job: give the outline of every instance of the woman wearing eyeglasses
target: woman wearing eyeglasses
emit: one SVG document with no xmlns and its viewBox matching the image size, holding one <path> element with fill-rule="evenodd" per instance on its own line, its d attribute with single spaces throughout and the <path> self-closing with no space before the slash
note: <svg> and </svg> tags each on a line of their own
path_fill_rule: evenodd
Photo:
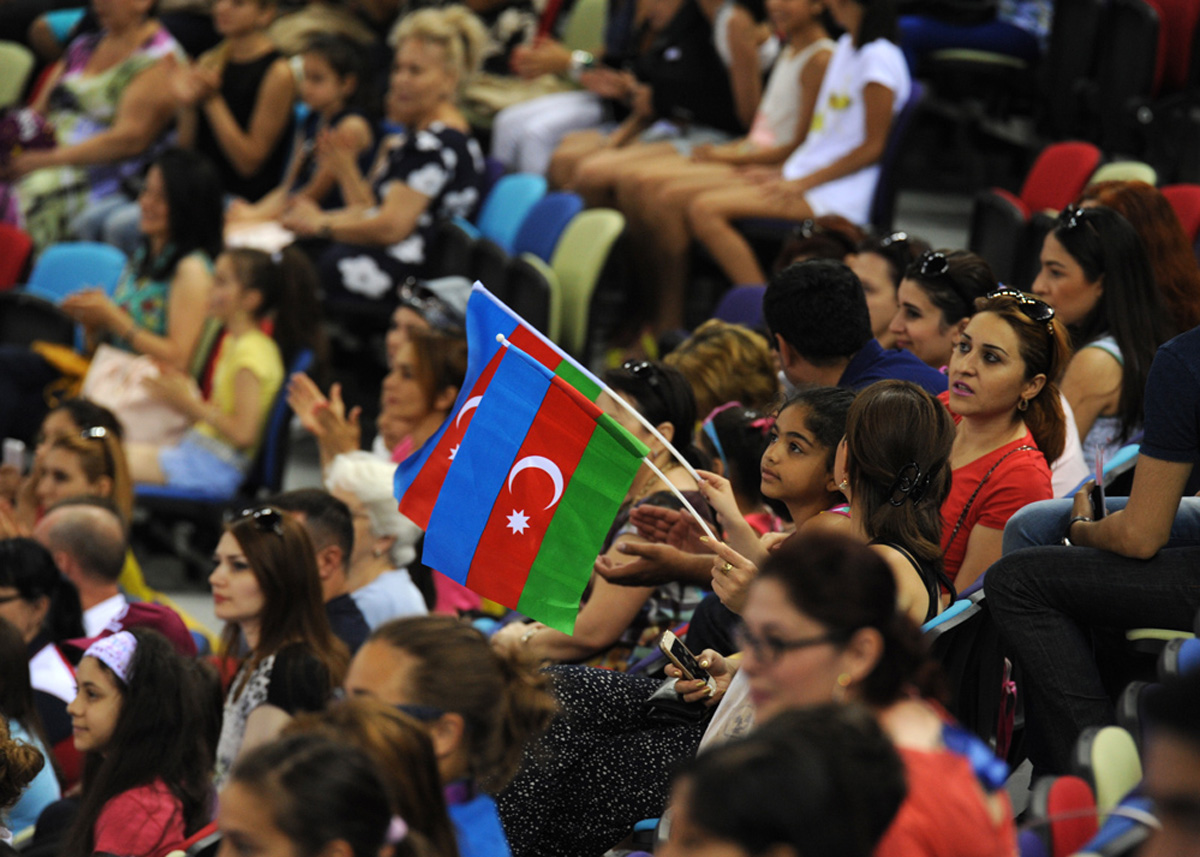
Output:
<svg viewBox="0 0 1200 857">
<path fill-rule="evenodd" d="M 1058 320 L 1068 328 L 1076 352 L 1059 381 L 1073 411 L 1089 469 L 1094 471 L 1097 454 L 1107 459 L 1140 430 L 1144 415 L 1143 401 L 1146 379 L 1157 347 L 1168 339 L 1168 324 L 1146 252 L 1135 230 L 1120 214 L 1106 207 L 1066 209 L 1045 239 L 1041 253 L 1041 269 L 1031 290 L 1055 309 Z"/>
<path fill-rule="evenodd" d="M 227 524 L 214 555 L 215 567 L 209 578 L 213 593 L 215 616 L 226 623 L 221 652 L 223 658 L 242 659 L 226 699 L 216 757 L 215 785 L 219 789 L 227 779 L 233 763 L 245 751 L 275 738 L 296 712 L 321 710 L 344 674 L 349 654 L 333 635 L 324 608 L 313 546 L 302 524 L 271 506 L 251 510 Z"/>
<path fill-rule="evenodd" d="M 972 737 L 950 723 L 936 703 L 940 689 L 936 670 L 922 647 L 919 631 L 911 619 L 897 609 L 897 586 L 886 562 L 876 552 L 840 536 L 818 533 L 798 536 L 772 554 L 749 592 L 743 613 L 742 656 L 734 681 L 746 690 L 757 722 L 767 722 L 784 711 L 832 702 L 862 703 L 872 710 L 904 760 L 909 793 L 875 853 L 879 857 L 955 854 L 964 857 L 1011 855 L 1016 849 L 1010 804 L 1002 787 L 1007 771 Z M 738 733 L 725 715 L 734 715 L 732 689 L 707 730 L 700 750 Z M 733 665 L 715 652 L 705 651 L 700 657 L 709 661 L 714 672 L 726 673 Z M 968 756 L 962 750 L 973 743 L 977 752 Z"/>
<path fill-rule="evenodd" d="M 647 644 L 662 631 L 687 621 L 704 596 L 700 586 L 675 581 L 657 586 L 619 586 L 594 573 L 571 636 L 535 622 L 527 625 L 512 623 L 493 635 L 492 643 L 501 649 L 520 648 L 536 659 L 554 662 L 577 662 L 603 656 L 599 665 L 619 669 L 649 649 Z M 678 370 L 648 361 L 630 361 L 619 369 L 610 370 L 603 375 L 604 382 L 654 426 L 678 454 L 694 465 L 699 464 L 699 452 L 693 444 L 696 415 L 693 392 Z M 643 463 L 636 475 L 600 552 L 618 566 L 632 559 L 618 549 L 623 542 L 641 540 L 630 520 L 630 510 L 642 503 L 679 509 L 681 505 L 655 473 Z M 662 442 L 633 417 L 626 406 L 615 401 L 608 393 L 602 393 L 596 401 L 600 408 L 650 448 L 649 458 L 701 514 L 709 510 L 694 479 Z"/>
<path fill-rule="evenodd" d="M 1004 526 L 1015 512 L 1029 503 L 1054 497 L 1049 466 L 1063 451 L 1066 425 L 1055 381 L 1069 361 L 1071 352 L 1064 325 L 1057 319 L 1053 308 L 1041 300 L 1016 291 L 1002 290 L 975 301 L 976 311 L 962 331 L 949 362 L 949 390 L 942 398 L 958 424 L 951 459 L 953 474 L 951 492 L 942 507 L 945 572 L 960 592 L 970 586 L 1000 556 Z"/>
</svg>

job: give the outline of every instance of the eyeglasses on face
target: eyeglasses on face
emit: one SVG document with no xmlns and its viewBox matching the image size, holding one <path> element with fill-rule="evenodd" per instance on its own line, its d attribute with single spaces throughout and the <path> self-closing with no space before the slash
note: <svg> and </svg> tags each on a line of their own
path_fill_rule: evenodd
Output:
<svg viewBox="0 0 1200 857">
<path fill-rule="evenodd" d="M 842 637 L 831 632 L 818 636 L 793 640 L 783 640 L 768 634 L 759 637 L 743 625 L 735 630 L 735 643 L 740 651 L 752 653 L 756 661 L 769 665 L 773 664 L 787 653 L 810 647 L 841 642 Z"/>
</svg>

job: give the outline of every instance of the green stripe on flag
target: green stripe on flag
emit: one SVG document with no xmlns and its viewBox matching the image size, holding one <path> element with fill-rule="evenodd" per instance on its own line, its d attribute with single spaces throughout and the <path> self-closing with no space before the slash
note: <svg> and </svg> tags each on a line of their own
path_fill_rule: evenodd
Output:
<svg viewBox="0 0 1200 857">
<path fill-rule="evenodd" d="M 569 361 L 564 358 L 555 369 L 555 373 L 582 394 L 589 401 L 595 402 L 601 391 L 599 385 L 588 375 L 579 369 Z"/>
<path fill-rule="evenodd" d="M 572 634 L 582 594 L 590 577 L 595 558 L 641 463 L 641 455 L 633 452 L 623 438 L 602 424 L 598 424 L 547 529 L 537 556 L 533 563 L 516 609 L 527 616 L 535 616 L 547 625 L 568 634 Z"/>
</svg>

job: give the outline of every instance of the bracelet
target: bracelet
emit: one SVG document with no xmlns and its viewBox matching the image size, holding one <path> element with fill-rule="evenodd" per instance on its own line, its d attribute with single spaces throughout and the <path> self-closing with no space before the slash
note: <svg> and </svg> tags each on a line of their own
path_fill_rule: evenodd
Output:
<svg viewBox="0 0 1200 857">
<path fill-rule="evenodd" d="M 1071 529 L 1075 523 L 1082 522 L 1091 523 L 1095 521 L 1091 516 L 1079 515 L 1077 516 L 1073 516 L 1068 522 L 1063 539 L 1063 544 L 1068 546 L 1073 545 L 1069 538 Z"/>
<path fill-rule="evenodd" d="M 542 630 L 542 626 L 535 626 L 524 632 L 520 639 L 520 643 L 527 644 L 533 636 Z"/>
<path fill-rule="evenodd" d="M 570 65 L 568 71 L 568 77 L 574 82 L 578 83 L 583 72 L 592 68 L 595 66 L 595 58 L 590 52 L 582 50 L 573 50 L 570 56 Z"/>
</svg>

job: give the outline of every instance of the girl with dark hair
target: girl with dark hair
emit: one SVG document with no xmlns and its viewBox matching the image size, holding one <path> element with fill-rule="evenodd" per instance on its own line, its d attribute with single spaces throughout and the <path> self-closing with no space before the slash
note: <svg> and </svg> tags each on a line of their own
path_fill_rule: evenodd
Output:
<svg viewBox="0 0 1200 857">
<path fill-rule="evenodd" d="M 1139 181 L 1110 181 L 1090 184 L 1079 199 L 1082 207 L 1104 206 L 1122 215 L 1138 233 L 1153 271 L 1154 280 L 1175 333 L 1185 332 L 1200 324 L 1200 269 L 1190 241 L 1170 203 L 1154 185 Z"/>
<path fill-rule="evenodd" d="M 218 256 L 208 316 L 222 325 L 226 331 L 213 365 L 211 398 L 204 400 L 183 373 L 164 373 L 145 382 L 152 395 L 189 418 L 193 424 L 178 446 L 160 447 L 148 444 L 130 444 L 127 451 L 135 481 L 176 486 L 216 496 L 231 496 L 241 484 L 261 442 L 267 416 L 284 379 L 284 368 L 303 348 L 323 353 L 323 334 L 320 329 L 315 270 L 301 251 L 288 247 L 277 259 L 259 250 L 235 247 Z M 271 317 L 274 339 L 261 331 L 262 322 Z"/>
<path fill-rule="evenodd" d="M 675 580 L 658 586 L 618 586 L 595 574 L 571 636 L 538 623 L 512 623 L 493 635 L 493 644 L 505 649 L 517 647 L 537 659 L 556 662 L 576 662 L 595 658 L 604 665 L 619 668 L 637 658 L 645 640 L 657 635 L 651 629 L 661 630 L 686 622 L 704 596 L 700 587 Z M 694 466 L 703 462 L 693 441 L 696 415 L 692 390 L 677 369 L 646 361 L 629 361 L 620 368 L 607 371 L 602 379 L 626 404 L 618 403 L 606 391 L 597 398 L 597 406 L 650 447 L 649 458 L 698 511 L 707 509 L 690 473 L 676 461 L 677 454 Z M 641 540 L 629 518 L 632 509 L 642 503 L 679 509 L 680 503 L 644 463 L 635 477 L 601 550 L 601 556 L 618 564 L 628 559 L 619 548 L 624 542 Z M 631 406 L 674 448 L 674 455 L 629 412 Z"/>
<path fill-rule="evenodd" d="M 433 747 L 461 857 L 504 857 L 510 850 L 491 796 L 506 786 L 518 770 L 526 744 L 547 727 L 557 707 L 546 689 L 546 677 L 518 652 L 500 653 L 488 644 L 487 638 L 470 626 L 446 615 L 398 619 L 379 627 L 355 656 L 345 681 L 348 695 L 374 697 L 425 723 Z"/>
<path fill-rule="evenodd" d="M 1065 209 L 1045 239 L 1041 254 L 1041 268 L 1032 290 L 1054 308 L 1059 322 L 1068 327 L 1076 353 L 1058 380 L 1074 414 L 1089 470 L 1094 470 L 1097 454 L 1107 459 L 1140 429 L 1143 417 L 1143 396 L 1150 365 L 1158 346 L 1168 338 L 1169 329 L 1146 251 L 1133 227 L 1116 211 L 1102 207 Z"/>
<path fill-rule="evenodd" d="M 801 220 L 837 213 L 859 225 L 870 221 L 870 208 L 892 122 L 909 98 L 911 83 L 905 59 L 895 43 L 896 14 L 892 0 L 834 0 L 829 6 L 831 14 L 845 30 L 833 52 L 818 95 L 810 132 L 777 173 L 754 177 L 759 191 L 748 195 L 742 187 L 703 192 L 689 203 L 687 217 L 692 234 L 704 244 L 733 284 L 762 284 L 766 278 L 749 244 L 733 226 L 733 221 L 754 216 Z"/>
<path fill-rule="evenodd" d="M 889 328 L 899 306 L 897 294 L 900 283 L 911 264 L 930 248 L 928 243 L 905 232 L 894 232 L 884 236 L 868 238 L 859 244 L 855 252 L 845 257 L 845 263 L 859 279 L 863 287 L 870 315 L 872 331 L 882 347 L 890 348 L 895 346 L 894 336 Z"/>
<path fill-rule="evenodd" d="M 918 628 L 908 616 L 898 611 L 895 579 L 884 559 L 875 551 L 840 536 L 819 533 L 800 535 L 770 555 L 758 580 L 751 586 L 745 608 L 741 661 L 733 661 L 709 650 L 699 657 L 725 683 L 731 669 L 737 669 L 733 682 L 747 692 L 757 721 L 773 721 L 790 709 L 837 703 L 862 703 L 872 711 L 903 759 L 909 793 L 874 854 L 889 857 L 948 854 L 997 857 L 1015 852 L 1015 832 L 1002 778 L 997 780 L 987 761 L 987 748 L 947 722 L 944 713 L 931 702 L 940 696 L 937 668 L 924 649 Z M 724 710 L 741 694 L 731 686 L 706 734 L 705 743 L 747 730 L 744 719 L 731 731 Z M 957 749 L 964 741 L 975 744 L 968 753 Z M 687 682 L 688 698 L 700 697 Z"/>
<path fill-rule="evenodd" d="M 15 835 L 34 825 L 43 808 L 60 798 L 60 790 L 49 750 L 49 746 L 34 699 L 30 678 L 30 670 L 25 641 L 14 625 L 0 617 L 0 719 L 7 722 L 8 732 L 14 740 L 21 742 L 41 755 L 45 761 L 18 800 L 3 816 L 8 829 Z M 14 761 L 6 756 L 1 756 L 7 768 Z M 0 800 L 0 809 L 6 803 Z"/>
<path fill-rule="evenodd" d="M 61 308 L 82 324 L 89 351 L 103 343 L 137 354 L 147 355 L 167 366 L 194 374 L 196 358 L 203 350 L 207 304 L 212 283 L 212 261 L 222 244 L 222 197 L 215 169 L 199 155 L 182 150 L 169 148 L 150 167 L 139 197 L 143 244 L 125 268 L 111 298 L 98 288 L 80 290 L 62 300 Z M 64 374 L 35 350 L 24 347 L 0 346 L 0 435 L 31 439 L 47 410 L 46 388 Z"/>
<path fill-rule="evenodd" d="M 363 751 L 320 735 L 299 733 L 258 748 L 239 761 L 227 786 L 221 791 L 217 821 L 224 842 L 254 853 L 315 857 L 321 854 L 336 854 L 351 857 L 416 857 L 420 854 L 407 839 L 407 823 L 392 813 L 386 791 L 374 765 Z"/>
<path fill-rule="evenodd" d="M 764 503 L 764 496 L 760 487 L 762 478 L 760 472 L 763 449 L 767 444 L 774 420 L 737 402 L 731 402 L 717 408 L 702 422 L 699 437 L 699 448 L 712 459 L 715 473 L 728 479 L 737 506 L 742 516 L 759 535 L 780 530 L 781 521 Z"/>
<path fill-rule="evenodd" d="M 433 743 L 423 722 L 395 706 L 363 695 L 337 703 L 321 713 L 300 715 L 283 734 L 316 734 L 357 747 L 374 761 L 390 800 L 393 812 L 408 823 L 411 837 L 423 839 L 430 857 L 459 857 L 455 833 L 448 816 Z"/>
<path fill-rule="evenodd" d="M 958 423 L 950 461 L 954 471 L 952 487 L 942 507 L 945 572 L 960 592 L 967 588 L 1001 555 L 1003 529 L 1009 518 L 1027 503 L 1053 498 L 1049 465 L 1062 454 L 1067 429 L 1055 381 L 1072 357 L 1065 326 L 1048 303 L 1017 291 L 1001 290 L 976 301 L 976 312 L 961 333 L 949 365 L 949 390 L 940 397 Z"/>
<path fill-rule="evenodd" d="M 82 801 L 61 853 L 65 857 L 89 857 L 93 854 L 152 855 L 180 843 L 210 818 L 212 793 L 210 782 L 212 748 L 205 738 L 207 719 L 202 688 L 197 676 L 167 640 L 153 630 L 137 629 L 99 638 L 87 647 L 77 669 L 78 694 L 68 708 L 73 723 L 75 747 L 86 756 Z"/>
<path fill-rule="evenodd" d="M 59 571 L 50 554 L 42 545 L 29 538 L 0 539 L 0 617 L 11 623 L 26 644 L 26 654 L 34 700 L 49 748 L 55 753 L 65 785 L 78 781 L 80 774 L 80 760 L 73 747 L 71 723 L 65 708 L 74 697 L 75 687 L 72 669 L 57 647 L 56 643 L 84 636 L 81 606 L 77 590 Z"/>
<path fill-rule="evenodd" d="M 223 658 L 236 658 L 245 646 L 245 654 L 227 695 L 217 751 L 215 780 L 218 788 L 223 785 L 235 760 L 245 750 L 273 739 L 298 711 L 321 710 L 344 674 L 349 655 L 344 645 L 334 637 L 325 609 L 312 543 L 302 523 L 270 506 L 248 510 L 227 525 L 215 552 L 216 567 L 210 576 L 216 617 L 226 622 L 221 653 Z"/>
<path fill-rule="evenodd" d="M 957 337 L 974 311 L 976 300 L 994 291 L 999 285 L 987 262 L 976 254 L 965 251 L 942 251 L 928 251 L 908 266 L 897 290 L 898 308 L 889 325 L 895 347 L 909 350 L 929 366 L 939 369 L 948 364 Z"/>
<path fill-rule="evenodd" d="M 356 162 L 363 173 L 368 169 L 374 141 L 372 126 L 366 115 L 369 83 L 360 48 L 346 37 L 335 33 L 318 33 L 311 38 L 300 55 L 302 70 L 299 83 L 299 100 L 308 107 L 308 113 L 296 130 L 292 156 L 281 184 L 255 202 L 234 199 L 226 211 L 228 224 L 250 223 L 276 219 L 284 213 L 291 195 L 308 198 L 324 209 L 341 208 L 343 203 L 334 171 L 322 154 Z"/>
</svg>

